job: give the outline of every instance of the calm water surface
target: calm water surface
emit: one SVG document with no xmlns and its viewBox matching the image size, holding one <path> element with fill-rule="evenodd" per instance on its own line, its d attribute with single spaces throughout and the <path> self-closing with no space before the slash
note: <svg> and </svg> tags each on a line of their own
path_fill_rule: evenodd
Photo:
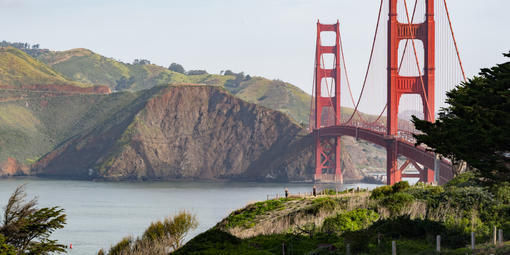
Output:
<svg viewBox="0 0 510 255">
<path fill-rule="evenodd" d="M 101 247 L 106 249 L 128 235 L 139 236 L 152 221 L 158 220 L 184 209 L 196 214 L 199 222 L 199 227 L 191 233 L 188 239 L 210 228 L 231 212 L 242 207 L 250 202 L 265 200 L 268 195 L 283 194 L 286 186 L 291 193 L 306 192 L 311 192 L 312 184 L 252 183 L 218 183 L 196 182 L 172 182 L 126 183 L 98 182 L 37 179 L 0 179 L 0 206 L 2 210 L 8 198 L 17 186 L 26 183 L 26 190 L 30 198 L 34 196 L 39 197 L 39 206 L 59 206 L 65 209 L 68 221 L 64 229 L 56 231 L 52 237 L 67 245 L 72 244 L 73 248 L 67 253 L 73 255 L 96 254 Z M 377 185 L 363 184 L 347 184 L 342 188 L 363 187 L 373 188 Z"/>
</svg>

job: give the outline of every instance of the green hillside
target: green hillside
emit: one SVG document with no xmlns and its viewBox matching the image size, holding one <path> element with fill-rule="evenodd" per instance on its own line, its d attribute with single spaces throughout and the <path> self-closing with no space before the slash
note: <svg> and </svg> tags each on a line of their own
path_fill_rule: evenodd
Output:
<svg viewBox="0 0 510 255">
<path fill-rule="evenodd" d="M 239 87 L 234 89 L 227 87 L 232 93 L 244 100 L 284 112 L 293 117 L 297 121 L 301 123 L 308 123 L 310 102 L 310 96 L 300 89 L 292 84 L 276 80 L 270 80 L 260 77 L 256 77 L 249 80 L 241 82 Z"/>
<path fill-rule="evenodd" d="M 20 87 L 24 85 L 70 85 L 82 87 L 89 87 L 93 85 L 69 80 L 39 60 L 33 58 L 21 50 L 11 47 L 0 47 L 0 86 L 9 86 Z"/>
<path fill-rule="evenodd" d="M 86 49 L 72 49 L 72 50 L 56 52 L 49 51 L 37 56 L 39 60 L 47 64 L 70 79 L 80 82 L 107 85 L 114 91 L 127 90 L 137 91 L 160 85 L 185 83 L 204 84 L 224 87 L 234 95 L 252 103 L 256 103 L 260 105 L 287 113 L 295 120 L 300 123 L 308 123 L 309 95 L 294 85 L 280 81 L 267 79 L 260 77 L 253 78 L 239 74 L 233 75 L 220 75 L 212 74 L 188 75 L 171 71 L 164 67 L 151 64 L 129 64 L 105 57 Z"/>
<path fill-rule="evenodd" d="M 0 86 L 23 87 L 24 91 L 2 90 L 0 94 L 0 163 L 8 157 L 16 158 L 21 164 L 29 164 L 74 136 L 79 135 L 109 118 L 135 100 L 138 94 L 144 93 L 145 88 L 151 88 L 161 84 L 205 84 L 222 87 L 237 97 L 247 101 L 286 113 L 298 123 L 307 123 L 310 96 L 291 84 L 276 80 L 271 80 L 260 77 L 252 77 L 240 73 L 229 75 L 218 75 L 212 74 L 190 75 L 174 72 L 160 66 L 148 64 L 142 65 L 127 64 L 96 54 L 89 50 L 80 49 L 58 52 L 44 50 L 30 51 L 26 52 L 12 47 L 0 47 Z M 89 84 L 105 84 L 111 88 L 128 91 L 107 95 L 61 95 L 58 91 L 58 85 L 85 87 Z M 41 93 L 37 88 L 24 85 L 52 85 L 52 92 Z M 351 110 L 346 108 L 342 112 Z"/>
<path fill-rule="evenodd" d="M 39 59 L 49 65 L 56 70 L 73 80 L 87 83 L 102 84 L 109 86 L 113 90 L 140 90 L 153 87 L 159 85 L 164 85 L 172 83 L 202 83 L 210 85 L 223 85 L 228 79 L 232 79 L 234 76 L 208 75 L 187 75 L 171 71 L 164 67 L 151 64 L 130 64 L 121 62 L 95 53 L 87 49 L 73 49 L 66 51 L 49 51 L 38 56 Z"/>
<path fill-rule="evenodd" d="M 110 118 L 114 114 L 137 98 L 137 93 L 126 92 L 104 95 L 90 94 L 60 95 L 52 93 L 9 91 L 2 91 L 0 98 L 0 162 L 5 161 L 7 157 L 12 157 L 24 164 L 30 164 L 62 143 L 73 136 L 78 135 Z"/>
</svg>

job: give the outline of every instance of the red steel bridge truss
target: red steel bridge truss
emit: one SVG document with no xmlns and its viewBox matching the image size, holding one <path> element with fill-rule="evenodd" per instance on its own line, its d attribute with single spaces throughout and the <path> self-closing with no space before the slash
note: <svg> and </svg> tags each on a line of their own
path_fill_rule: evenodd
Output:
<svg viewBox="0 0 510 255">
<path fill-rule="evenodd" d="M 325 24 L 317 23 L 317 39 L 310 121 L 310 130 L 314 133 L 315 149 L 315 181 L 342 182 L 341 136 L 350 136 L 386 148 L 386 161 L 387 183 L 392 184 L 404 178 L 418 178 L 422 182 L 443 184 L 453 177 L 451 162 L 432 153 L 423 146 L 416 146 L 413 134 L 417 133 L 409 117 L 414 115 L 431 122 L 435 121 L 436 110 L 444 105 L 445 93 L 461 82 L 466 80 L 464 73 L 447 6 L 446 0 L 414 0 L 414 8 L 408 8 L 407 0 L 381 0 L 369 62 L 358 99 L 354 99 L 348 76 L 339 24 Z M 383 13 L 388 13 L 387 22 L 383 22 Z M 324 42 L 329 33 L 330 43 Z M 341 108 L 341 102 L 347 102 L 344 106 L 349 108 Z"/>
</svg>

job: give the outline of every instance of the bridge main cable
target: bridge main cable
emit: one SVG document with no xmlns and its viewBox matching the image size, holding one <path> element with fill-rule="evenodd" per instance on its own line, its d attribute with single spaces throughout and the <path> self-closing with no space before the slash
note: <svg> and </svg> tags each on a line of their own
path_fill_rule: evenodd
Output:
<svg viewBox="0 0 510 255">
<path fill-rule="evenodd" d="M 370 55 L 366 73 L 364 79 L 364 80 L 360 94 L 360 95 L 356 104 L 353 112 L 349 119 L 348 119 L 346 123 L 350 123 L 352 120 L 357 111 L 366 86 L 366 84 L 372 60 L 376 42 L 377 35 L 379 27 L 382 9 L 384 0 L 380 0 L 380 6 L 378 16 L 375 32 L 373 40 L 372 47 Z"/>
</svg>

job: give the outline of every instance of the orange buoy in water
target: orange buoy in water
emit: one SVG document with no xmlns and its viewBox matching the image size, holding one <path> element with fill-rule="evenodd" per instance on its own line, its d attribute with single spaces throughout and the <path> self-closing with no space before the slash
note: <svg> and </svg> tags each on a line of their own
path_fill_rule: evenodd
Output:
<svg viewBox="0 0 510 255">
<path fill-rule="evenodd" d="M 70 245 L 70 249 L 72 249 L 72 242 Z"/>
</svg>

